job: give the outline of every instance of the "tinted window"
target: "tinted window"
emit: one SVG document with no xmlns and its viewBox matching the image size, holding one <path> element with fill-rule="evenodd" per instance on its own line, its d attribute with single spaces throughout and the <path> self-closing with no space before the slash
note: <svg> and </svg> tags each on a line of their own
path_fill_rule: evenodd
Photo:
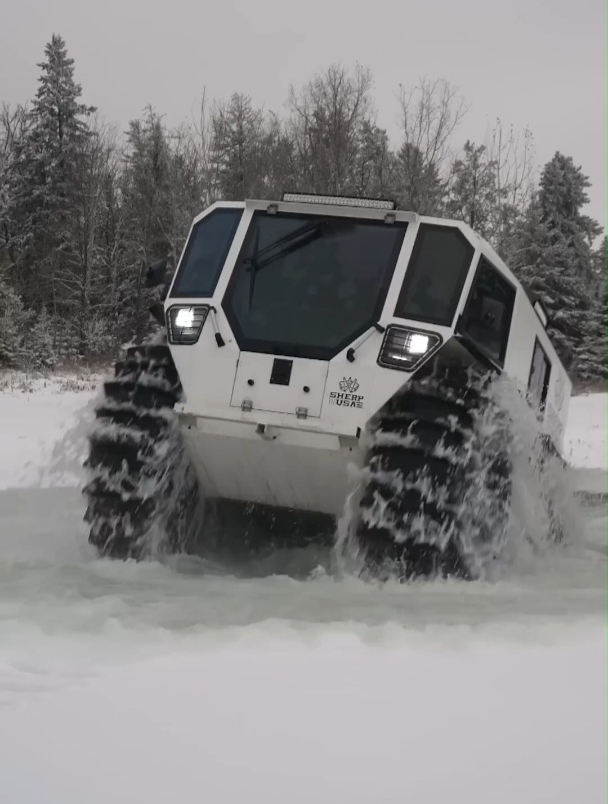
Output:
<svg viewBox="0 0 608 804">
<path fill-rule="evenodd" d="M 242 209 L 218 209 L 199 221 L 193 228 L 182 259 L 177 277 L 171 292 L 171 296 L 191 296 L 204 297 L 212 295 L 242 214 Z"/>
<path fill-rule="evenodd" d="M 223 305 L 240 347 L 247 350 L 323 359 L 331 358 L 372 325 L 380 315 L 407 225 L 330 216 L 283 214 L 268 215 L 265 211 L 254 214 L 226 294 Z"/>
<path fill-rule="evenodd" d="M 550 377 L 551 365 L 538 339 L 536 339 L 535 344 L 532 361 L 528 386 L 528 398 L 532 405 L 540 411 L 544 410 Z"/>
<path fill-rule="evenodd" d="M 451 325 L 462 289 L 475 249 L 456 228 L 422 224 L 419 229 L 415 244 L 395 310 L 395 316 L 442 325 Z"/>
<path fill-rule="evenodd" d="M 515 289 L 485 258 L 481 257 L 463 319 L 462 330 L 486 354 L 496 363 L 503 364 L 506 351 L 515 297 Z"/>
</svg>

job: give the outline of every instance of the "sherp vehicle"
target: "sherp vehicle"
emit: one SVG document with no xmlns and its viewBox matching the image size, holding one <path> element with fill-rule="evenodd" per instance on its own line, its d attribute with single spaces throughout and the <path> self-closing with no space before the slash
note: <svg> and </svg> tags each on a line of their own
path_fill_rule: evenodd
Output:
<svg viewBox="0 0 608 804">
<path fill-rule="evenodd" d="M 105 386 L 90 444 L 87 518 L 91 541 L 104 556 L 140 558 L 155 550 L 207 550 L 221 554 L 224 542 L 235 551 L 334 539 L 367 574 L 382 575 L 397 568 L 402 578 L 436 573 L 474 577 L 503 550 L 509 512 L 512 424 L 491 393 L 492 377 L 508 375 L 536 409 L 546 441 L 559 451 L 572 386 L 547 333 L 547 316 L 539 301 L 532 300 L 488 243 L 462 222 L 430 218 L 397 209 L 391 201 L 291 194 L 276 202 L 215 203 L 194 220 L 176 272 L 162 294 L 163 308 L 155 314 L 164 327 L 152 342 L 129 348 Z"/>
</svg>

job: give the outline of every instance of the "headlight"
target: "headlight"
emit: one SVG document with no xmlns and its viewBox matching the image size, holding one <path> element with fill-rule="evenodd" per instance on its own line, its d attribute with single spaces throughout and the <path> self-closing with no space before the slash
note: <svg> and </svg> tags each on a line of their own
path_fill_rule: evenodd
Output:
<svg viewBox="0 0 608 804">
<path fill-rule="evenodd" d="M 425 359 L 441 345 L 442 341 L 441 336 L 436 333 L 426 332 L 390 325 L 386 330 L 377 362 L 384 367 L 408 371 L 413 371 Z"/>
<path fill-rule="evenodd" d="M 168 339 L 170 344 L 189 345 L 195 344 L 198 340 L 209 311 L 209 305 L 176 305 L 169 308 L 167 312 L 167 319 Z"/>
</svg>

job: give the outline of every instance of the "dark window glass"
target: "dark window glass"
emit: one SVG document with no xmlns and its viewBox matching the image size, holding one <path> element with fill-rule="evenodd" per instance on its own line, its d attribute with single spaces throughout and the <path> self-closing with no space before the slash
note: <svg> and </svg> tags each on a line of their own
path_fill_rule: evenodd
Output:
<svg viewBox="0 0 608 804">
<path fill-rule="evenodd" d="M 475 344 L 496 363 L 503 364 L 506 351 L 515 297 L 515 289 L 485 258 L 481 257 L 463 318 L 462 330 Z"/>
<path fill-rule="evenodd" d="M 255 214 L 249 228 L 223 303 L 224 308 L 242 349 L 327 360 L 339 352 L 374 323 L 380 315 L 406 229 L 406 225 L 330 216 L 283 214 L 270 215 L 261 211 Z"/>
<path fill-rule="evenodd" d="M 412 255 L 407 268 L 403 285 L 395 309 L 395 316 L 447 326 L 451 325 L 465 280 L 474 254 L 474 248 L 456 228 L 423 224 L 419 228 Z"/>
<path fill-rule="evenodd" d="M 532 361 L 528 386 L 528 396 L 530 403 L 540 411 L 544 410 L 545 406 L 550 377 L 551 365 L 538 339 L 536 339 L 535 344 Z"/>
<path fill-rule="evenodd" d="M 214 290 L 242 214 L 242 209 L 218 209 L 202 219 L 194 226 L 187 244 L 171 294 L 173 296 L 183 297 L 187 296 L 206 297 L 212 295 Z"/>
</svg>

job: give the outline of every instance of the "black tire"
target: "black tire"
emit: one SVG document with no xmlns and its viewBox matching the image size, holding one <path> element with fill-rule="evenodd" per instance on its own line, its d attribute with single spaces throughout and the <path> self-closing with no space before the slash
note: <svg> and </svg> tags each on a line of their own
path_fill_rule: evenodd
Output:
<svg viewBox="0 0 608 804">
<path fill-rule="evenodd" d="M 83 491 L 88 502 L 85 519 L 90 525 L 89 541 L 101 555 L 121 559 L 140 559 L 154 554 L 184 549 L 191 536 L 198 503 L 197 484 L 182 443 L 174 407 L 182 394 L 178 375 L 167 344 L 155 344 L 129 348 L 124 359 L 116 363 L 114 380 L 104 383 L 103 398 L 96 410 L 96 423 L 89 439 L 89 454 L 85 464 L 89 478 Z"/>
<path fill-rule="evenodd" d="M 403 579 L 439 576 L 471 579 L 479 576 L 487 563 L 499 555 L 504 545 L 509 512 L 510 476 L 508 421 L 493 404 L 484 379 L 458 368 L 444 368 L 433 376 L 411 383 L 387 404 L 373 423 L 363 473 L 363 482 L 357 497 L 355 516 L 349 538 L 354 540 L 356 552 L 363 561 L 363 575 L 384 579 L 395 575 Z M 483 427 L 489 417 L 492 421 L 492 427 Z"/>
</svg>

